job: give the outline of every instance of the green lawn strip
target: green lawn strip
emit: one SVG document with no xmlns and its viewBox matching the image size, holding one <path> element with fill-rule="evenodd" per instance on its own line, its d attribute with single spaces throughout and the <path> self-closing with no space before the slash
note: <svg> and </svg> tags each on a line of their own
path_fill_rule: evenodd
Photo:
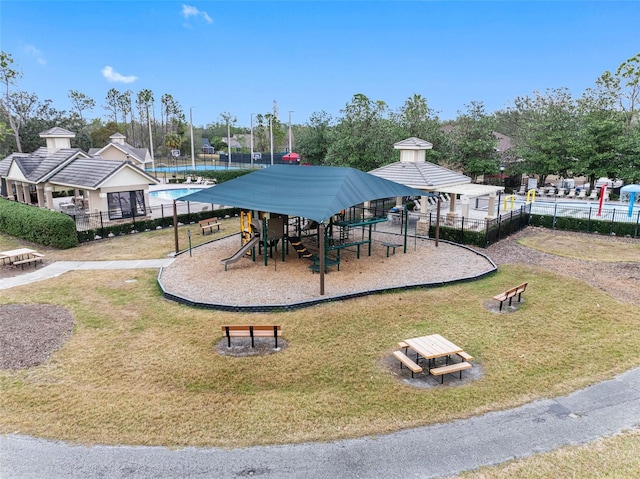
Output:
<svg viewBox="0 0 640 479">
<path fill-rule="evenodd" d="M 617 301 L 583 283 L 524 266 L 505 266 L 496 274 L 476 282 L 431 290 L 415 290 L 323 305 L 294 312 L 254 314 L 225 313 L 191 308 L 163 300 L 155 284 L 155 271 L 73 271 L 57 279 L 5 291 L 0 302 L 46 302 L 67 306 L 77 319 L 74 336 L 47 364 L 26 370 L 0 372 L 1 398 L 0 433 L 15 432 L 84 443 L 219 446 L 225 447 L 335 439 L 383 433 L 518 405 L 533 399 L 567 393 L 640 364 L 640 328 L 637 308 Z M 463 386 L 418 389 L 397 380 L 395 363 L 386 362 L 400 339 L 435 333 L 443 334 L 473 355 L 484 372 L 483 378 Z M 224 324 L 281 324 L 288 348 L 269 356 L 237 358 L 218 355 L 213 346 L 222 338 L 220 327 Z M 499 315 L 483 307 L 492 295 L 523 281 L 530 281 L 519 311 Z"/>
<path fill-rule="evenodd" d="M 541 230 L 530 236 L 519 239 L 518 243 L 529 248 L 563 257 L 587 261 L 614 262 L 640 262 L 640 243 L 620 241 L 618 238 L 593 235 L 589 238 L 545 230 Z"/>
<path fill-rule="evenodd" d="M 457 477 L 468 479 L 510 479 L 514 478 L 525 479 L 570 478 L 581 478 L 585 479 L 602 477 L 624 479 L 638 476 L 640 469 L 640 429 L 636 429 L 583 445 L 564 447 L 548 453 L 541 454 L 493 467 L 483 467 L 475 471 L 463 474 Z"/>
<path fill-rule="evenodd" d="M 0 251 L 3 251 L 20 247 L 29 247 L 45 253 L 48 261 L 77 261 L 100 260 L 123 260 L 154 259 L 167 257 L 168 253 L 175 251 L 175 235 L 173 227 L 163 229 L 134 234 L 130 234 L 84 243 L 77 247 L 65 250 L 56 249 L 33 244 L 0 233 Z M 178 228 L 179 251 L 186 250 L 189 246 L 188 231 L 191 235 L 191 246 L 195 247 L 209 241 L 235 233 L 239 231 L 239 220 L 235 218 L 221 219 L 221 230 L 203 235 L 197 224 L 183 225 Z"/>
</svg>

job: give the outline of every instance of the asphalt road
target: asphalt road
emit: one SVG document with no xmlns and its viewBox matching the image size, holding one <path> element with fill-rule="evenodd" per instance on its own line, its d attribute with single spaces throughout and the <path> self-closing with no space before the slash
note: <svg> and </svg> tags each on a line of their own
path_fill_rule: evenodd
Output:
<svg viewBox="0 0 640 479">
<path fill-rule="evenodd" d="M 332 478 L 432 478 L 453 475 L 485 465 L 492 465 L 569 445 L 584 443 L 640 425 L 640 367 L 613 379 L 563 397 L 538 401 L 510 410 L 492 413 L 455 422 L 413 429 L 382 436 L 332 442 L 245 448 L 241 449 L 195 448 L 173 450 L 162 447 L 99 446 L 79 446 L 16 435 L 0 436 L 0 475 L 1 479 L 68 478 L 96 479 L 101 478 L 243 478 L 247 477 L 324 479 Z"/>
</svg>

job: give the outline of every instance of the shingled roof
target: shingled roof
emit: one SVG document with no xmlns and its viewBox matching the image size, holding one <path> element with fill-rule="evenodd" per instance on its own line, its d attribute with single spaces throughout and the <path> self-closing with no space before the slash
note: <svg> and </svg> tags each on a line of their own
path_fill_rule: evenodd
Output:
<svg viewBox="0 0 640 479">
<path fill-rule="evenodd" d="M 128 161 L 106 161 L 100 158 L 79 158 L 75 159 L 68 164 L 61 170 L 52 176 L 49 180 L 52 183 L 73 187 L 91 189 L 97 189 L 106 181 L 122 169 L 127 168 L 135 169 L 138 174 L 148 177 L 149 183 L 157 183 L 157 180 L 145 172 Z"/>
<path fill-rule="evenodd" d="M 46 181 L 49 176 L 53 174 L 71 160 L 78 156 L 88 156 L 78 148 L 62 148 L 51 154 L 46 147 L 42 147 L 31 153 L 13 153 L 0 162 L 0 175 L 5 177 L 8 173 L 12 163 L 16 164 L 27 181 L 35 183 Z"/>
<path fill-rule="evenodd" d="M 396 162 L 373 170 L 369 172 L 370 174 L 414 188 L 422 190 L 431 191 L 436 190 L 440 187 L 470 183 L 472 178 L 429 162 Z"/>
</svg>

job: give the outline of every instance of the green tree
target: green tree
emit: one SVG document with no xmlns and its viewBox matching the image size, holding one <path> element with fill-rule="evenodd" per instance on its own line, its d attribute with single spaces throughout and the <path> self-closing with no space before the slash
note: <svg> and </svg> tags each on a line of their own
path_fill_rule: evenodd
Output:
<svg viewBox="0 0 640 479">
<path fill-rule="evenodd" d="M 17 152 L 23 152 L 20 135 L 20 129 L 22 125 L 22 120 L 19 115 L 19 113 L 14 110 L 15 100 L 10 88 L 15 85 L 16 81 L 22 77 L 22 71 L 13 68 L 14 61 L 11 54 L 0 50 L 0 81 L 4 85 L 2 97 L 0 99 L 0 106 L 5 116 L 14 135 Z"/>
<path fill-rule="evenodd" d="M 549 174 L 570 175 L 580 166 L 576 164 L 577 153 L 578 123 L 575 102 L 566 88 L 547 90 L 545 94 L 535 92 L 533 97 L 518 97 L 515 101 L 515 108 L 521 120 L 521 125 L 514 137 L 516 154 L 525 161 L 523 165 L 527 172 L 539 175 L 540 179 L 540 184 L 544 184 Z"/>
<path fill-rule="evenodd" d="M 154 155 L 154 148 L 153 139 L 157 136 L 154 127 L 156 124 L 154 113 L 155 99 L 152 91 L 148 89 L 143 89 L 137 93 L 136 100 L 136 106 L 138 110 L 138 116 L 140 119 L 140 137 L 142 142 L 146 141 L 152 156 Z"/>
<path fill-rule="evenodd" d="M 325 111 L 315 112 L 311 115 L 309 120 L 305 125 L 295 127 L 296 149 L 301 156 L 303 161 L 315 165 L 321 165 L 323 164 L 332 140 L 332 117 Z"/>
<path fill-rule="evenodd" d="M 325 162 L 330 165 L 350 166 L 366 172 L 394 161 L 396 155 L 392 145 L 401 138 L 402 132 L 397 125 L 389 117 L 389 109 L 384 101 L 373 101 L 362 94 L 356 94 L 341 112 L 343 116 L 338 122 L 334 129 L 335 134 L 326 156 Z"/>
<path fill-rule="evenodd" d="M 125 134 L 121 131 L 123 127 L 115 122 L 111 121 L 103 125 L 98 121 L 100 120 L 95 120 L 92 126 L 91 131 L 91 138 L 92 144 L 98 147 L 102 147 L 108 144 L 110 140 L 110 136 L 116 133 L 120 133 Z"/>
<path fill-rule="evenodd" d="M 103 106 L 106 111 L 110 113 L 110 115 L 115 123 L 118 124 L 118 114 L 120 110 L 120 99 L 121 93 L 114 88 L 110 88 L 107 93 L 105 106 Z"/>
<path fill-rule="evenodd" d="M 237 122 L 237 118 L 228 112 L 224 112 L 220 114 L 221 121 L 226 125 L 226 131 L 224 137 L 226 140 L 225 144 L 227 150 L 227 154 L 231 155 L 231 132 L 232 126 Z M 228 156 L 229 160 L 232 157 Z"/>
<path fill-rule="evenodd" d="M 81 123 L 84 127 L 86 121 L 83 114 L 84 111 L 92 111 L 95 107 L 95 101 L 83 93 L 76 90 L 71 90 L 68 92 L 68 96 L 71 102 L 72 107 L 72 111 L 78 114 Z"/>
<path fill-rule="evenodd" d="M 446 135 L 442 130 L 440 122 L 434 110 L 428 107 L 427 100 L 422 96 L 414 93 L 413 97 L 409 97 L 404 104 L 399 110 L 397 117 L 398 124 L 405 132 L 404 136 L 409 137 L 416 137 L 428 141 L 433 144 L 433 148 L 426 151 L 426 159 L 435 163 L 441 162 L 449 152 Z"/>
<path fill-rule="evenodd" d="M 579 121 L 579 130 L 578 155 L 583 173 L 587 175 L 592 183 L 599 177 L 620 177 L 629 181 L 637 177 L 638 161 L 637 137 L 639 127 L 637 119 L 637 104 L 640 91 L 638 83 L 640 79 L 640 54 L 623 62 L 613 75 L 610 71 L 606 71 L 595 81 L 595 87 L 587 89 L 578 101 Z"/>
<path fill-rule="evenodd" d="M 479 102 L 473 102 L 466 106 L 466 112 L 459 114 L 450 133 L 452 160 L 463 170 L 465 174 L 475 179 L 480 175 L 498 173 L 500 160 L 497 149 L 498 141 L 494 134 L 494 119 L 486 114 L 483 103 Z"/>
</svg>

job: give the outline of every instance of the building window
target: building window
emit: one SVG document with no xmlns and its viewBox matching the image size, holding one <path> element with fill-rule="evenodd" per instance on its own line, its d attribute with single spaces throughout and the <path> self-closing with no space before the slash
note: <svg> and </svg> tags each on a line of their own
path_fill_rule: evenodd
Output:
<svg viewBox="0 0 640 479">
<path fill-rule="evenodd" d="M 136 216 L 145 216 L 145 211 L 144 194 L 143 190 L 138 190 L 134 191 L 129 191 L 112 193 L 108 193 L 107 195 L 109 218 L 110 220 L 128 218 Z"/>
</svg>

